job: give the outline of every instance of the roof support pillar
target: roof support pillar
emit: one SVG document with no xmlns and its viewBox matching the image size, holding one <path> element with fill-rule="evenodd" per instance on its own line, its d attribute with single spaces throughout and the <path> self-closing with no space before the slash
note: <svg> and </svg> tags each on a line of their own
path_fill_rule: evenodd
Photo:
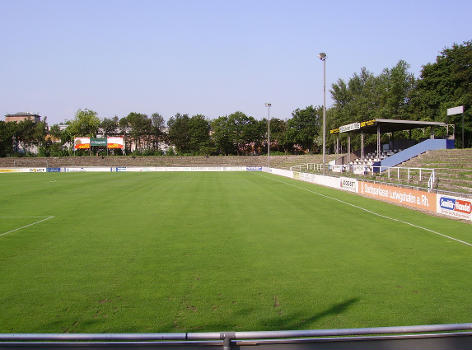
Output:
<svg viewBox="0 0 472 350">
<path fill-rule="evenodd" d="M 377 157 L 379 160 L 380 156 L 381 149 L 380 136 L 380 126 L 378 123 L 377 128 Z"/>
<path fill-rule="evenodd" d="M 352 162 L 351 161 L 351 152 L 350 143 L 351 139 L 350 137 L 350 133 L 348 133 L 348 163 Z"/>
<path fill-rule="evenodd" d="M 360 133 L 361 137 L 361 158 L 363 161 L 364 157 L 364 133 L 362 132 Z"/>
</svg>

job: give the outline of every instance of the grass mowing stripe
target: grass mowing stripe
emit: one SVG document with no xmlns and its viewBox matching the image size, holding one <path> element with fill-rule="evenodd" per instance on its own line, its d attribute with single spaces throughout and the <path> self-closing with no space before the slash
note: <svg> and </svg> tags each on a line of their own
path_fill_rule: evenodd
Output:
<svg viewBox="0 0 472 350">
<path fill-rule="evenodd" d="M 309 192 L 328 199 L 334 200 L 344 204 L 361 210 L 376 216 L 397 222 L 414 227 L 443 237 L 460 243 L 472 247 L 472 243 L 467 242 L 436 231 L 406 221 L 381 214 L 365 208 L 346 201 L 311 190 L 304 187 L 297 186 L 296 184 L 290 183 L 276 179 L 272 178 L 272 180 Z"/>
<path fill-rule="evenodd" d="M 55 217 L 53 216 L 49 216 L 45 218 L 23 226 L 17 228 L 0 234 L 0 238 L 1 237 L 14 232 L 27 228 L 45 221 L 51 219 Z"/>
</svg>

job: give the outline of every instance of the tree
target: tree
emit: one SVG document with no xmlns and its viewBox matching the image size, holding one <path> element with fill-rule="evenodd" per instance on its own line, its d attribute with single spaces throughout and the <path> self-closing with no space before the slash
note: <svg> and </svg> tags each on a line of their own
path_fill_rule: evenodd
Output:
<svg viewBox="0 0 472 350">
<path fill-rule="evenodd" d="M 189 128 L 189 137 L 190 135 L 189 144 L 189 149 L 191 153 L 198 154 L 203 154 L 208 155 L 212 153 L 212 149 L 210 139 L 210 124 L 208 120 L 202 115 L 199 114 L 191 117 L 188 124 Z"/>
<path fill-rule="evenodd" d="M 166 140 L 166 134 L 164 131 L 165 125 L 164 118 L 158 113 L 153 113 L 151 116 L 151 125 L 152 123 L 151 129 L 152 139 L 153 149 L 156 150 L 158 149 L 159 143 Z"/>
<path fill-rule="evenodd" d="M 376 85 L 378 93 L 380 97 L 379 106 L 379 111 L 378 116 L 381 118 L 411 119 L 412 117 L 408 111 L 409 107 L 410 96 L 415 87 L 416 82 L 413 74 L 408 72 L 409 65 L 405 61 L 400 60 L 397 65 L 390 69 L 387 68 L 375 79 L 379 81 Z"/>
<path fill-rule="evenodd" d="M 236 149 L 230 139 L 229 131 L 228 118 L 227 116 L 220 116 L 212 121 L 211 123 L 212 139 L 215 146 L 216 152 L 223 155 L 236 154 Z"/>
<path fill-rule="evenodd" d="M 320 144 L 315 142 L 316 137 L 319 135 L 320 127 L 320 121 L 322 114 L 323 107 L 321 106 L 315 107 L 309 106 L 304 109 L 296 109 L 292 114 L 292 118 L 288 121 L 287 130 L 288 141 L 298 145 L 309 152 L 315 150 Z"/>
<path fill-rule="evenodd" d="M 100 120 L 97 116 L 97 113 L 91 110 L 87 109 L 81 110 L 79 109 L 76 114 L 73 120 L 69 124 L 67 128 L 69 133 L 75 137 L 78 136 L 82 136 L 95 137 L 97 133 L 100 126 Z"/>
<path fill-rule="evenodd" d="M 112 118 L 104 118 L 100 125 L 100 127 L 102 130 L 105 136 L 114 135 L 117 133 L 118 128 L 119 118 L 116 116 Z"/>
<path fill-rule="evenodd" d="M 183 114 L 177 113 L 176 115 L 170 118 L 167 124 L 169 129 L 168 131 L 169 137 L 170 142 L 175 145 L 178 153 L 190 153 L 190 148 L 189 146 L 190 142 L 189 125 L 189 117 L 187 114 Z"/>
<path fill-rule="evenodd" d="M 42 122 L 39 122 L 35 124 L 33 132 L 33 144 L 39 148 L 44 144 L 46 136 L 48 132 L 47 119 L 46 121 L 46 117 Z"/>
<path fill-rule="evenodd" d="M 271 150 L 278 151 L 282 151 L 288 153 L 291 149 L 293 145 L 288 139 L 287 134 L 287 123 L 281 119 L 275 118 L 271 118 L 270 123 Z"/>
<path fill-rule="evenodd" d="M 0 121 L 0 156 L 2 157 L 14 154 L 13 143 L 15 137 L 17 124 L 14 122 L 8 122 Z"/>
<path fill-rule="evenodd" d="M 176 147 L 178 153 L 185 154 L 207 154 L 211 153 L 212 149 L 210 141 L 210 122 L 202 115 L 197 115 L 190 117 L 186 114 L 183 115 L 178 113 L 168 121 L 169 133 L 169 139 Z"/>
<path fill-rule="evenodd" d="M 149 140 L 149 136 L 151 133 L 152 126 L 151 119 L 148 118 L 146 114 L 131 112 L 125 118 L 121 119 L 119 123 L 121 128 L 125 130 L 127 133 L 133 140 L 136 146 L 136 150 L 142 150 L 144 146 L 144 148 L 148 148 Z"/>
<path fill-rule="evenodd" d="M 45 137 L 47 133 L 47 122 L 45 121 L 35 123 L 34 121 L 28 119 L 18 122 L 15 127 L 15 138 L 17 145 L 21 147 L 25 152 L 30 152 L 33 146 L 40 148 L 45 141 Z"/>
<path fill-rule="evenodd" d="M 472 41 L 467 41 L 461 44 L 455 44 L 450 48 L 444 49 L 436 59 L 436 63 L 429 63 L 423 66 L 416 88 L 412 93 L 411 102 L 411 111 L 419 116 L 420 119 L 446 122 L 456 124 L 455 128 L 457 144 L 461 146 L 461 115 L 452 116 L 448 117 L 446 112 L 448 108 L 463 105 L 464 109 L 465 131 L 465 147 L 472 147 L 472 112 L 471 108 L 472 102 Z"/>
<path fill-rule="evenodd" d="M 61 130 L 61 127 L 57 124 L 53 124 L 49 129 L 48 135 L 50 136 L 42 146 L 39 153 L 42 156 L 62 156 L 67 154 L 68 152 L 62 148 L 64 144 L 71 141 L 70 139 L 70 135 L 66 133 L 66 130 Z"/>
<path fill-rule="evenodd" d="M 227 117 L 228 138 L 237 154 L 247 154 L 251 152 L 255 152 L 255 149 L 261 144 L 264 133 L 262 124 L 255 120 L 252 116 L 248 116 L 241 112 L 237 111 Z"/>
<path fill-rule="evenodd" d="M 353 75 L 347 83 L 341 79 L 332 85 L 331 93 L 334 103 L 333 107 L 328 112 L 328 123 L 331 128 L 336 128 L 342 125 L 378 118 L 388 119 L 392 118 L 399 119 L 410 119 L 414 118 L 410 111 L 410 99 L 416 85 L 414 75 L 408 72 L 409 65 L 405 61 L 401 60 L 392 68 L 385 68 L 382 73 L 376 76 L 363 67 L 360 72 Z M 359 138 L 354 138 L 351 145 L 353 149 L 360 146 Z M 367 137 L 365 141 L 367 145 L 375 142 L 375 137 Z M 329 140 L 333 138 L 328 135 Z"/>
</svg>

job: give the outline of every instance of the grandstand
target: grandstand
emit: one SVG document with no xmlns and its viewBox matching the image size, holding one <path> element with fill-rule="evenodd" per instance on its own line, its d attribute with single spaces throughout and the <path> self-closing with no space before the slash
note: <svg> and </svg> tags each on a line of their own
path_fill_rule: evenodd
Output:
<svg viewBox="0 0 472 350">
<path fill-rule="evenodd" d="M 372 172 L 374 168 L 373 168 L 375 164 L 377 164 L 383 160 L 397 153 L 402 151 L 402 149 L 395 149 L 393 150 L 383 151 L 378 155 L 374 152 L 368 152 L 364 158 L 357 158 L 353 161 L 348 163 L 355 168 L 361 167 L 363 171 Z"/>
<path fill-rule="evenodd" d="M 369 173 L 364 176 L 357 177 L 379 181 L 411 186 L 427 188 L 430 174 L 433 169 L 436 177 L 432 188 L 439 192 L 451 192 L 465 194 L 472 197 L 472 149 L 446 149 L 444 150 L 438 150 L 428 151 L 420 155 L 400 164 L 396 168 L 391 168 L 390 172 L 386 171 L 372 175 L 371 169 L 373 168 L 369 167 Z M 420 170 L 422 170 L 422 175 L 420 178 Z"/>
<path fill-rule="evenodd" d="M 381 172 L 383 167 L 390 167 L 395 166 L 413 157 L 430 150 L 454 148 L 453 134 L 445 139 L 435 139 L 435 129 L 444 130 L 447 136 L 454 126 L 439 122 L 386 119 L 374 119 L 362 122 L 357 122 L 341 126 L 330 130 L 331 134 L 336 136 L 336 153 L 338 152 L 340 143 L 340 134 L 346 134 L 347 148 L 348 156 L 345 163 L 343 158 L 342 164 L 349 164 L 348 169 L 342 169 L 351 171 L 357 174 L 364 174 L 367 172 Z M 364 147 L 364 139 L 365 135 L 376 135 L 376 151 L 365 154 Z M 423 139 L 422 142 L 416 143 L 411 137 L 411 131 L 415 129 L 429 130 L 430 138 Z M 351 138 L 360 135 L 360 153 L 354 161 L 351 155 Z M 395 132 L 404 132 L 409 131 L 409 139 L 395 140 Z M 388 134 L 389 140 L 388 144 L 382 144 L 382 134 Z M 335 162 L 331 165 L 339 165 L 339 162 Z"/>
</svg>

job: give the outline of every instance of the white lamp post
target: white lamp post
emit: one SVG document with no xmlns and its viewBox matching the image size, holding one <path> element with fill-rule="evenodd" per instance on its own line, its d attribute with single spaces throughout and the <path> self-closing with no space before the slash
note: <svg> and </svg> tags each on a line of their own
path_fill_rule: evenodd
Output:
<svg viewBox="0 0 472 350">
<path fill-rule="evenodd" d="M 265 107 L 267 107 L 267 117 L 268 121 L 267 138 L 267 145 L 268 149 L 267 151 L 268 161 L 267 159 L 268 164 L 268 168 L 270 168 L 270 113 L 271 103 L 265 103 Z"/>
<path fill-rule="evenodd" d="M 318 54 L 318 56 L 323 63 L 323 116 L 323 175 L 325 172 L 325 152 L 326 132 L 326 125 L 325 127 L 326 121 L 326 53 L 322 52 Z"/>
</svg>

